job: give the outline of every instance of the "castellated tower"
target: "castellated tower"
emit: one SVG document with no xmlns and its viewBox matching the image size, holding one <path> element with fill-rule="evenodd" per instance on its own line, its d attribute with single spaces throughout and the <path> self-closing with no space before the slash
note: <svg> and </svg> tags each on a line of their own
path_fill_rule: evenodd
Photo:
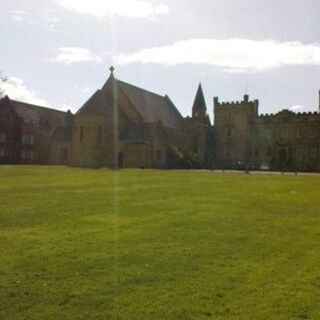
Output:
<svg viewBox="0 0 320 320">
<path fill-rule="evenodd" d="M 224 169 L 238 169 L 247 167 L 249 164 L 251 155 L 250 136 L 251 124 L 258 115 L 259 100 L 250 101 L 248 95 L 244 95 L 243 101 L 220 103 L 217 96 L 214 99 L 214 111 L 216 142 L 216 153 L 215 166 Z"/>
</svg>

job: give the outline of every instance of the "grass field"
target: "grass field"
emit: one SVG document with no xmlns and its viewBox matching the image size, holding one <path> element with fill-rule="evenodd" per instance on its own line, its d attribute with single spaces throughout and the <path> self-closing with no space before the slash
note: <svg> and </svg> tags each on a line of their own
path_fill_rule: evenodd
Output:
<svg viewBox="0 0 320 320">
<path fill-rule="evenodd" d="M 320 319 L 320 177 L 216 173 L 211 172 L 128 170 L 113 172 L 106 169 L 95 170 L 75 168 L 35 166 L 1 166 L 0 174 L 0 319 L 165 319 Z"/>
</svg>

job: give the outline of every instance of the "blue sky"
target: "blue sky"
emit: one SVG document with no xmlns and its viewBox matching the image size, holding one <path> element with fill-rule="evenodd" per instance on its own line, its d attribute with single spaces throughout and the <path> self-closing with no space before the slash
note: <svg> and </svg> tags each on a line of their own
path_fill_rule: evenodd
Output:
<svg viewBox="0 0 320 320">
<path fill-rule="evenodd" d="M 107 79 L 110 65 L 115 65 L 117 78 L 161 94 L 169 95 L 183 115 L 189 115 L 198 84 L 201 80 L 205 93 L 209 114 L 212 115 L 212 98 L 219 95 L 220 100 L 239 100 L 246 91 L 254 98 L 260 99 L 260 113 L 272 113 L 284 108 L 291 108 L 297 111 L 316 110 L 318 106 L 318 91 L 320 87 L 320 0 L 201 0 L 197 1 L 185 0 L 168 1 L 163 0 L 2 0 L 0 15 L 0 70 L 10 79 L 6 85 L 2 84 L 9 96 L 31 102 L 76 111 Z"/>
</svg>

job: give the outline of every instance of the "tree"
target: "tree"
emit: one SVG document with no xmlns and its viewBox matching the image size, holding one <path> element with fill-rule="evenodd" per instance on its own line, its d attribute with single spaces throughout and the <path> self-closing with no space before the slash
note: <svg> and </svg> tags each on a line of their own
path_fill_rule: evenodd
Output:
<svg viewBox="0 0 320 320">
<path fill-rule="evenodd" d="M 2 98 L 4 96 L 5 92 L 3 88 L 3 86 L 2 88 L 4 82 L 7 82 L 8 78 L 7 80 L 7 77 L 3 76 L 2 72 L 0 70 L 0 98 Z"/>
</svg>

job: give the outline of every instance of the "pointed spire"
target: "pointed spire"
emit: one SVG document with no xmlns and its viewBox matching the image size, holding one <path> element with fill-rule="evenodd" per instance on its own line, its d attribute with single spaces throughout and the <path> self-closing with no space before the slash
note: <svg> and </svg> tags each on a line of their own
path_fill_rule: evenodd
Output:
<svg viewBox="0 0 320 320">
<path fill-rule="evenodd" d="M 206 115 L 207 108 L 203 92 L 201 83 L 199 83 L 199 84 L 195 98 L 193 105 L 192 110 L 193 115 L 197 114 L 198 115 Z"/>
</svg>

